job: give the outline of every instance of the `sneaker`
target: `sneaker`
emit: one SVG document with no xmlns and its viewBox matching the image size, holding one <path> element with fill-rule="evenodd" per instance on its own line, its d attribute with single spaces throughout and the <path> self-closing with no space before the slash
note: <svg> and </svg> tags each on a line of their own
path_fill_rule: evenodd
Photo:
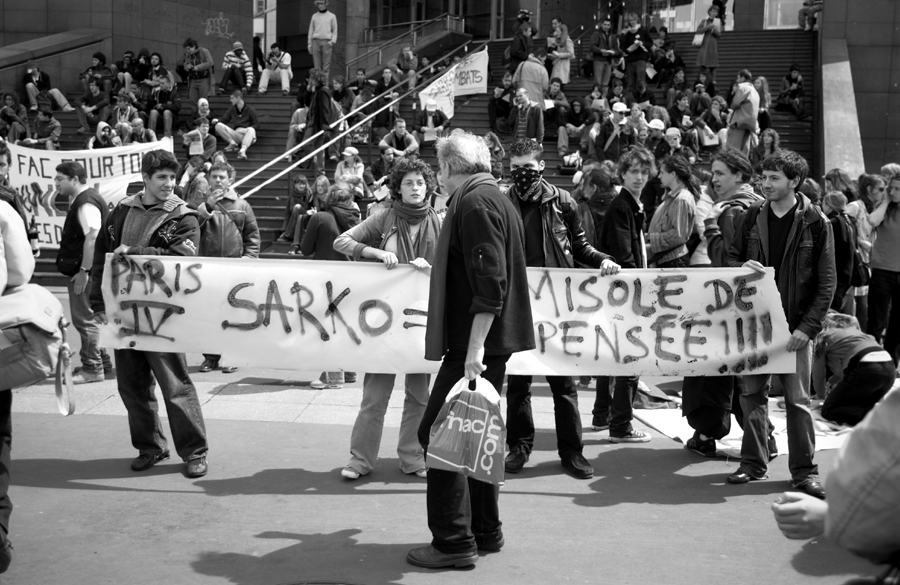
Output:
<svg viewBox="0 0 900 585">
<path fill-rule="evenodd" d="M 199 371 L 203 373 L 207 373 L 219 368 L 219 364 L 218 360 L 211 358 L 205 358 L 199 370 Z"/>
<path fill-rule="evenodd" d="M 310 383 L 310 387 L 314 389 L 340 389 L 344 386 L 340 384 L 328 384 L 319 380 L 315 380 Z"/>
<path fill-rule="evenodd" d="M 89 128 L 83 127 L 79 127 L 76 132 L 79 134 L 87 134 L 90 132 Z"/>
<path fill-rule="evenodd" d="M 240 150 L 237 156 L 238 159 L 243 160 L 247 160 L 247 154 L 245 150 Z"/>
<path fill-rule="evenodd" d="M 134 471 L 144 471 L 153 467 L 157 463 L 169 459 L 170 455 L 168 450 L 158 452 L 152 452 L 142 453 L 131 462 L 131 469 Z"/>
<path fill-rule="evenodd" d="M 361 475 L 358 471 L 349 466 L 343 468 L 340 475 L 346 479 L 353 480 L 360 479 Z"/>
<path fill-rule="evenodd" d="M 194 478 L 205 476 L 208 472 L 208 465 L 206 455 L 202 455 L 187 462 L 187 477 Z"/>
<path fill-rule="evenodd" d="M 356 383 L 357 381 L 357 375 L 354 373 L 345 373 L 345 383 Z"/>
<path fill-rule="evenodd" d="M 222 372 L 226 374 L 230 374 L 236 372 L 239 368 L 235 366 L 226 366 L 222 367 Z"/>
<path fill-rule="evenodd" d="M 685 444 L 685 448 L 702 456 L 712 458 L 716 456 L 716 450 L 715 439 L 711 438 L 705 440 L 700 438 L 700 433 L 696 430 L 694 434 Z"/>
<path fill-rule="evenodd" d="M 75 110 L 76 109 L 72 106 L 67 104 L 67 105 L 63 107 L 63 112 L 70 112 Z"/>
<path fill-rule="evenodd" d="M 289 255 L 302 255 L 300 251 L 298 246 L 294 245 L 287 253 Z"/>
<path fill-rule="evenodd" d="M 282 90 L 282 95 L 284 96 L 288 96 L 290 95 L 290 91 L 288 90 Z"/>
<path fill-rule="evenodd" d="M 648 433 L 632 429 L 629 433 L 619 436 L 610 434 L 609 441 L 613 443 L 645 443 L 650 441 L 653 437 Z"/>
<path fill-rule="evenodd" d="M 75 385 L 100 382 L 106 380 L 102 370 L 96 371 L 82 369 L 81 371 L 73 375 L 72 381 Z"/>
<path fill-rule="evenodd" d="M 425 467 L 414 472 L 413 475 L 423 479 L 427 479 L 427 470 Z"/>
<path fill-rule="evenodd" d="M 37 112 L 38 110 L 38 106 L 39 105 L 35 104 L 28 109 L 32 112 Z"/>
<path fill-rule="evenodd" d="M 239 150 L 239 148 L 237 144 L 232 142 L 227 145 L 224 150 L 226 152 L 233 152 L 237 150 Z"/>
</svg>

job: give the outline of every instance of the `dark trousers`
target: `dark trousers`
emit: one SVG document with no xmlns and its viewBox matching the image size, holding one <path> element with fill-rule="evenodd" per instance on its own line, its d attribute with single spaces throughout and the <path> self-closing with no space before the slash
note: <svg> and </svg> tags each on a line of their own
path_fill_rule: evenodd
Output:
<svg viewBox="0 0 900 585">
<path fill-rule="evenodd" d="M 141 453 L 157 453 L 167 450 L 167 441 L 162 431 L 154 389 L 158 380 L 163 396 L 177 454 L 185 461 L 203 456 L 208 450 L 204 420 L 196 390 L 190 378 L 184 354 L 172 353 L 146 352 L 131 350 L 115 350 L 115 357 L 118 370 L 118 391 L 128 412 L 129 425 L 133 446 Z"/>
<path fill-rule="evenodd" d="M 891 388 L 895 380 L 895 370 L 893 362 L 860 362 L 852 371 L 848 372 L 840 382 L 828 394 L 822 406 L 821 412 L 823 417 L 832 421 L 853 426 L 859 423 L 874 406 Z"/>
<path fill-rule="evenodd" d="M 498 540 L 501 535 L 501 525 L 498 506 L 499 486 L 471 479 L 459 473 L 429 468 L 427 480 L 427 504 L 428 524 L 433 536 L 432 545 L 441 552 L 450 553 L 476 551 L 478 541 L 490 542 Z M 418 431 L 419 440 L 426 452 L 426 462 L 431 429 L 451 388 L 464 376 L 465 350 L 450 350 L 445 356 L 437 376 Z M 502 388 L 507 362 L 510 355 L 486 355 L 483 361 L 487 370 L 481 375 L 498 389 Z"/>
<path fill-rule="evenodd" d="M 5 535 L 9 533 L 9 523 L 13 506 L 9 496 L 11 455 L 11 444 L 12 432 L 11 415 L 12 393 L 10 389 L 0 390 L 0 527 Z"/>
<path fill-rule="evenodd" d="M 561 457 L 571 453 L 581 453 L 583 449 L 581 420 L 577 400 L 577 390 L 573 378 L 568 376 L 546 376 L 553 396 L 558 453 Z M 507 443 L 510 452 L 518 448 L 530 453 L 533 448 L 535 432 L 532 413 L 530 388 L 532 383 L 532 376 L 509 375 L 507 379 Z"/>
<path fill-rule="evenodd" d="M 595 402 L 592 412 L 592 425 L 599 426 L 609 424 L 610 433 L 621 436 L 630 433 L 633 429 L 631 422 L 633 418 L 633 400 L 638 387 L 639 376 L 601 377 L 597 377 Z"/>
<path fill-rule="evenodd" d="M 496 132 L 497 130 L 497 124 L 498 118 L 507 119 L 509 115 L 511 108 L 508 102 L 491 98 L 488 104 L 488 109 L 489 121 L 491 129 Z"/>
<path fill-rule="evenodd" d="M 895 272 L 878 269 L 872 269 L 872 276 L 869 286 L 869 299 L 867 333 L 874 336 L 893 357 L 896 364 L 900 353 L 900 297 L 900 272 Z"/>
<path fill-rule="evenodd" d="M 743 425 L 743 413 L 740 403 L 740 398 L 744 385 L 743 378 L 736 376 L 731 377 L 717 377 L 716 380 L 721 380 L 723 385 L 720 391 L 725 392 L 731 392 L 731 411 L 719 406 L 705 405 L 696 407 L 686 415 L 687 422 L 695 430 L 704 435 L 718 440 L 728 435 L 731 430 L 731 418 L 732 412 L 739 424 Z M 709 384 L 709 379 L 705 379 L 705 383 Z M 712 391 L 705 388 L 701 391 Z"/>
<path fill-rule="evenodd" d="M 230 67 L 223 70 L 219 86 L 222 91 L 227 91 L 229 81 L 233 82 L 237 87 L 237 89 L 244 89 L 246 84 L 245 77 L 243 69 L 235 67 Z"/>
</svg>

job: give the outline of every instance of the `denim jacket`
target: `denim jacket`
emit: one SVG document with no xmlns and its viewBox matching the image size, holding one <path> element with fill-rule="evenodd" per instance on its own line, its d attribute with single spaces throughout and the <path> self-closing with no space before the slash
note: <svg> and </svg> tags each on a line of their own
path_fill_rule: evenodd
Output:
<svg viewBox="0 0 900 585">
<path fill-rule="evenodd" d="M 796 193 L 799 204 L 795 212 L 777 285 L 790 330 L 799 329 L 813 340 L 822 327 L 822 322 L 832 301 L 836 285 L 836 273 L 834 253 L 834 240 L 830 222 L 802 193 Z M 728 266 L 739 267 L 746 261 L 755 260 L 770 267 L 769 254 L 768 213 L 770 202 L 753 204 L 739 219 L 729 253 Z M 750 224 L 748 219 L 755 215 L 755 220 Z"/>
</svg>

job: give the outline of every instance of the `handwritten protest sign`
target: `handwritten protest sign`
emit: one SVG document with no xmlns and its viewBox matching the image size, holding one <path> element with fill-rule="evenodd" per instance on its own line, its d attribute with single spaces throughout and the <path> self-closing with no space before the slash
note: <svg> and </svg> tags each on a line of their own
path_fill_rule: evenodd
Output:
<svg viewBox="0 0 900 585">
<path fill-rule="evenodd" d="M 424 360 L 429 274 L 404 264 L 389 272 L 382 264 L 362 263 L 131 256 L 115 262 L 109 254 L 102 281 L 109 325 L 102 330 L 101 346 L 142 350 L 223 354 L 230 364 L 301 370 L 351 370 L 392 373 L 437 371 L 438 363 Z M 629 270 L 603 278 L 597 271 L 528 268 L 537 349 L 512 356 L 507 373 L 573 375 L 710 375 L 794 372 L 795 356 L 786 351 L 789 333 L 771 268 L 765 275 L 743 269 Z"/>
<path fill-rule="evenodd" d="M 449 118 L 454 117 L 454 96 L 487 93 L 488 54 L 486 49 L 464 57 L 459 63 L 449 68 L 441 77 L 419 93 L 420 105 L 424 110 L 426 102 L 430 98 L 435 98 L 438 108 Z"/>
<path fill-rule="evenodd" d="M 125 197 L 129 183 L 141 181 L 140 171 L 143 154 L 151 150 L 161 149 L 173 152 L 172 138 L 165 138 L 157 142 L 129 145 L 121 147 L 93 150 L 48 151 L 7 144 L 11 154 L 9 178 L 11 187 L 15 189 L 29 217 L 34 216 L 38 230 L 41 247 L 47 249 L 58 248 L 66 213 L 58 208 L 56 202 L 57 193 L 54 181 L 56 167 L 63 162 L 72 161 L 80 163 L 87 171 L 87 184 L 98 192 L 109 204 L 111 209 L 119 200 Z"/>
</svg>

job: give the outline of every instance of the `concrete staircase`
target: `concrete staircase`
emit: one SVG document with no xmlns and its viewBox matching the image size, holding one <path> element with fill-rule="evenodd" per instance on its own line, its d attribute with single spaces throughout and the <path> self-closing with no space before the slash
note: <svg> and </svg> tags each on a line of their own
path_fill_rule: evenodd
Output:
<svg viewBox="0 0 900 585">
<path fill-rule="evenodd" d="M 766 31 L 749 33 L 731 32 L 725 33 L 719 43 L 720 67 L 717 73 L 720 94 L 726 93 L 728 85 L 740 69 L 748 68 L 755 76 L 763 75 L 768 79 L 776 98 L 781 79 L 792 62 L 798 64 L 806 82 L 807 100 L 812 116 L 805 121 L 798 121 L 791 115 L 772 111 L 773 126 L 780 134 L 782 147 L 795 150 L 812 162 L 814 158 L 814 137 L 812 123 L 816 118 L 813 108 L 817 107 L 818 97 L 815 93 L 815 34 L 798 31 Z M 267 95 L 250 94 L 245 99 L 259 114 L 261 127 L 256 144 L 250 148 L 246 162 L 230 156 L 240 178 L 283 152 L 289 120 L 296 102 L 294 97 L 270 91 Z M 289 177 L 285 176 L 249 198 L 260 224 L 263 257 L 299 259 L 286 255 L 291 245 L 275 241 L 280 234 L 290 182 Z M 457 97 L 451 128 L 462 128 L 482 136 L 490 130 L 487 112 L 488 94 Z M 560 175 L 556 168 L 562 162 L 556 151 L 555 135 L 545 137 L 546 179 L 562 188 L 572 188 L 572 177 Z M 64 149 L 83 148 L 87 137 L 74 133 L 78 125 L 74 114 L 58 112 L 57 116 L 64 128 L 62 143 Z M 685 61 L 689 80 L 696 76 L 696 47 L 691 46 L 691 34 L 673 34 L 677 51 Z M 502 54 L 508 42 L 489 43 L 491 88 L 503 77 Z M 39 260 L 35 282 L 43 284 L 65 283 L 53 266 L 54 255 Z M 580 60 L 572 65 L 573 78 L 564 91 L 569 96 L 586 96 L 590 90 L 593 80 L 580 77 Z M 280 161 L 238 190 L 244 193 L 287 167 L 287 161 Z M 211 96 L 210 103 L 213 114 L 220 117 L 230 105 L 227 96 Z M 411 124 L 415 113 L 413 99 L 405 99 L 401 105 L 401 115 Z M 376 144 L 359 148 L 363 161 L 373 161 L 379 156 Z M 422 149 L 422 158 L 437 168 L 434 149 Z M 330 179 L 333 175 L 335 163 L 326 159 L 326 171 Z M 665 103 L 662 89 L 656 91 L 657 103 Z M 581 50 L 586 50 L 590 35 L 585 35 Z M 311 179 L 314 174 L 309 170 L 303 172 Z M 176 151 L 181 147 L 176 135 Z M 179 160 L 186 158 L 178 151 Z"/>
</svg>

